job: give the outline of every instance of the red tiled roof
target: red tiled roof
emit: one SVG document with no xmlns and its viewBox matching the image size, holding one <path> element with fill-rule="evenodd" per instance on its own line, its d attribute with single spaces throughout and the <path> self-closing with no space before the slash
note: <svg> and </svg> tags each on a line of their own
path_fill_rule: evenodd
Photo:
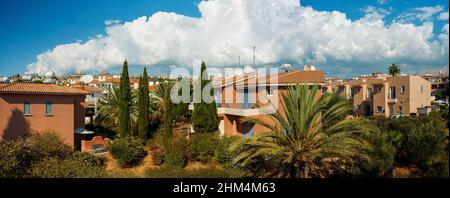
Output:
<svg viewBox="0 0 450 198">
<path fill-rule="evenodd" d="M 256 83 L 260 84 L 265 82 L 266 83 L 284 84 L 303 83 L 325 83 L 325 73 L 322 71 L 294 71 L 290 72 L 283 72 L 275 74 L 264 76 L 266 77 L 261 77 L 256 80 L 252 80 L 256 75 L 248 75 L 250 76 L 245 75 L 240 77 L 232 77 L 235 79 L 226 79 L 228 80 L 223 79 L 219 80 L 222 82 L 215 81 L 216 85 L 222 86 L 228 84 L 232 82 L 238 85 L 255 85 Z M 244 81 L 241 83 L 236 83 L 239 81 Z"/>
<path fill-rule="evenodd" d="M 86 95 L 90 93 L 88 92 L 74 88 L 52 84 L 46 84 L 26 83 L 13 83 L 6 86 L 0 87 L 0 93 L 6 93 L 27 94 L 40 94 L 61 95 Z"/>
<path fill-rule="evenodd" d="M 149 91 L 156 91 L 157 87 L 155 86 L 148 86 Z"/>
<path fill-rule="evenodd" d="M 103 92 L 103 90 L 99 88 L 94 87 L 86 85 L 82 86 L 84 85 L 75 85 L 71 86 L 71 87 L 82 90 L 89 92 Z"/>
<path fill-rule="evenodd" d="M 278 73 L 278 75 L 268 75 L 264 77 L 258 79 L 258 81 L 264 81 L 264 78 L 266 78 L 266 82 L 271 82 L 269 81 L 273 80 L 277 81 L 277 84 L 282 84 L 303 83 L 324 83 L 325 81 L 325 72 L 321 71 L 293 71 L 291 72 L 286 72 Z"/>
</svg>

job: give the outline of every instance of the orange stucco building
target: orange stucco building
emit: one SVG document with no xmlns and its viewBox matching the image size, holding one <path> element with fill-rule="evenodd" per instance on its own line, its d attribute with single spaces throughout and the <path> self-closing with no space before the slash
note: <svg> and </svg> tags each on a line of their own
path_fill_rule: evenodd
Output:
<svg viewBox="0 0 450 198">
<path fill-rule="evenodd" d="M 268 115 L 277 110 L 282 111 L 282 97 L 285 93 L 289 85 L 299 84 L 320 85 L 325 82 L 325 75 L 323 71 L 292 71 L 290 72 L 282 72 L 261 77 L 255 74 L 246 75 L 215 80 L 214 85 L 216 91 L 215 95 L 219 120 L 219 130 L 221 135 L 232 136 L 232 135 L 246 137 L 251 137 L 259 133 L 268 132 L 268 129 L 260 125 L 246 124 L 241 121 L 247 118 L 257 118 L 268 123 L 272 122 Z M 317 97 L 321 97 L 321 88 L 317 93 Z"/>
<path fill-rule="evenodd" d="M 85 101 L 85 97 L 89 92 L 73 88 L 49 84 L 17 83 L 0 85 L 0 141 L 5 140 L 10 140 L 32 134 L 48 131 L 58 134 L 67 145 L 74 147 L 75 143 L 75 129 L 84 128 L 84 107 L 80 104 Z"/>
</svg>

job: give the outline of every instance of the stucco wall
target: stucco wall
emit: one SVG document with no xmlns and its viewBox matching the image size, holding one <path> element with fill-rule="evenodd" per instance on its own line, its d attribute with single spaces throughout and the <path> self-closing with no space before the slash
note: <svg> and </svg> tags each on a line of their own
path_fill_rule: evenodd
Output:
<svg viewBox="0 0 450 198">
<path fill-rule="evenodd" d="M 0 140 L 12 139 L 30 134 L 35 134 L 40 132 L 49 131 L 54 132 L 60 136 L 65 143 L 71 146 L 74 146 L 74 129 L 84 127 L 84 109 L 79 102 L 84 101 L 84 96 L 66 96 L 44 95 L 0 94 Z M 24 115 L 24 102 L 30 102 L 31 106 L 31 115 Z M 48 102 L 52 102 L 52 115 L 45 115 L 46 103 Z"/>
</svg>

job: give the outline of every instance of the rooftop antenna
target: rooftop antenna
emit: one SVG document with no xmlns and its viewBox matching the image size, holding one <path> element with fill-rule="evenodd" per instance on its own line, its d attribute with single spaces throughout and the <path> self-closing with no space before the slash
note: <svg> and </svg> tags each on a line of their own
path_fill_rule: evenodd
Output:
<svg viewBox="0 0 450 198">
<path fill-rule="evenodd" d="M 240 56 L 238 56 L 238 65 L 239 69 L 241 65 L 240 62 Z"/>
<path fill-rule="evenodd" d="M 255 55 L 256 51 L 256 47 L 254 45 L 253 50 L 253 65 L 254 69 L 256 66 L 255 59 L 256 61 L 256 56 Z"/>
</svg>

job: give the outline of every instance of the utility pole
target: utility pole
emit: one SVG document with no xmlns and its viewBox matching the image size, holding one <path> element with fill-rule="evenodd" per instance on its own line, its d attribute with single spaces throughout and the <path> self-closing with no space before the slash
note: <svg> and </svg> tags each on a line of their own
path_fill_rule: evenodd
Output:
<svg viewBox="0 0 450 198">
<path fill-rule="evenodd" d="M 256 52 L 256 48 L 254 45 L 253 50 L 253 66 L 255 69 L 256 65 L 256 54 L 255 56 Z"/>
</svg>

